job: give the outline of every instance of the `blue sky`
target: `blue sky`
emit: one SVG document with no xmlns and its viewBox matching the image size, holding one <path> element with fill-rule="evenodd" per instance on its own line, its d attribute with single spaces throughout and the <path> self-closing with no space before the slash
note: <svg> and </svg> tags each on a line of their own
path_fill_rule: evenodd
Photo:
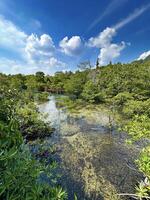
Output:
<svg viewBox="0 0 150 200">
<path fill-rule="evenodd" d="M 12 0 L 0 0 L 0 72 L 9 74 L 22 73 L 27 74 L 34 73 L 37 71 L 43 71 L 47 74 L 53 74 L 57 71 L 76 70 L 78 63 L 89 59 L 94 66 L 94 64 L 98 56 L 101 65 L 105 65 L 111 61 L 114 62 L 129 62 L 136 59 L 145 57 L 150 54 L 150 41 L 149 37 L 150 33 L 150 0 L 75 0 Z"/>
</svg>

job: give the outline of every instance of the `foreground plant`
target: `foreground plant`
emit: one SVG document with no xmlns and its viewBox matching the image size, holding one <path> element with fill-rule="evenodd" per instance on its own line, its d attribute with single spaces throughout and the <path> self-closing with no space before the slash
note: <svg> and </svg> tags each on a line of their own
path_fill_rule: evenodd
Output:
<svg viewBox="0 0 150 200">
<path fill-rule="evenodd" d="M 42 199 L 47 200 L 51 199 L 52 200 L 63 200 L 67 198 L 66 192 L 62 190 L 62 188 L 55 185 L 50 185 L 45 182 L 40 183 L 39 179 L 42 174 L 48 172 L 50 173 L 45 174 L 51 179 L 52 176 L 51 171 L 54 164 L 47 164 L 46 162 L 42 162 L 35 160 L 31 154 L 27 145 L 24 145 L 22 136 L 18 129 L 18 125 L 16 121 L 12 119 L 8 125 L 4 124 L 5 123 L 0 122 L 0 147 L 1 151 L 0 156 L 0 169 L 1 173 L 0 184 L 0 198 L 8 200 L 29 200 L 34 199 L 38 200 Z"/>
<path fill-rule="evenodd" d="M 143 173 L 144 179 L 143 181 L 142 179 L 136 188 L 136 194 L 123 194 L 126 195 L 135 197 L 135 199 L 150 199 L 150 145 L 148 145 L 144 148 L 143 148 L 141 152 L 138 160 L 136 160 L 136 163 L 139 169 L 139 170 Z M 130 136 L 130 140 L 127 142 L 132 143 L 138 141 L 143 140 L 148 142 L 150 138 L 150 119 L 148 116 L 144 115 L 138 116 L 140 115 L 136 115 L 134 118 L 127 123 L 124 130 L 128 132 Z"/>
</svg>

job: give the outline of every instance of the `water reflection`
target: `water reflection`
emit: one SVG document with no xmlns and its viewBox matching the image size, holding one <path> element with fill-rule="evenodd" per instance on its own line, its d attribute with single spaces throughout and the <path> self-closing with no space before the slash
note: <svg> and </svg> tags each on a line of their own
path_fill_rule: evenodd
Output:
<svg viewBox="0 0 150 200">
<path fill-rule="evenodd" d="M 60 181 L 61 185 L 66 188 L 69 194 L 69 200 L 72 200 L 75 192 L 80 200 L 88 199 L 93 200 L 107 199 L 105 200 L 118 200 L 117 192 L 132 192 L 139 177 L 139 174 L 128 167 L 128 163 L 135 167 L 133 161 L 133 156 L 135 159 L 136 153 L 134 148 L 129 147 L 124 144 L 124 137 L 118 133 L 114 129 L 111 135 L 108 128 L 109 116 L 103 111 L 92 111 L 84 110 L 75 115 L 70 113 L 65 109 L 58 109 L 56 106 L 56 101 L 55 96 L 50 96 L 49 101 L 39 106 L 40 112 L 47 114 L 47 118 L 44 119 L 51 122 L 51 124 L 56 130 L 52 138 L 47 139 L 47 145 L 55 144 L 57 151 L 55 155 L 55 158 L 60 164 L 57 170 L 62 174 Z"/>
</svg>

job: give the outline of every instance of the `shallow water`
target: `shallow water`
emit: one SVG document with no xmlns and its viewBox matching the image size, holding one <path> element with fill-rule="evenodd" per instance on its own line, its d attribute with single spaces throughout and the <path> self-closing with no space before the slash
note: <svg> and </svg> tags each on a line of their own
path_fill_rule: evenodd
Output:
<svg viewBox="0 0 150 200">
<path fill-rule="evenodd" d="M 125 145 L 125 135 L 118 132 L 115 128 L 115 124 L 113 121 L 113 129 L 109 129 L 110 121 L 110 115 L 103 109 L 94 109 L 92 110 L 84 108 L 75 113 L 71 113 L 64 108 L 57 108 L 55 96 L 50 96 L 49 101 L 39 106 L 40 112 L 48 115 L 43 118 L 50 123 L 56 130 L 52 137 L 46 139 L 46 146 L 54 145 L 57 150 L 54 157 L 58 162 L 57 172 L 62 175 L 58 182 L 68 191 L 69 196 L 69 200 L 73 200 L 74 192 L 80 200 L 88 199 L 93 200 L 113 200 L 120 199 L 117 193 L 128 193 L 133 192 L 136 184 L 140 176 L 137 171 L 133 170 L 135 166 L 134 163 L 137 153 L 136 147 Z"/>
</svg>

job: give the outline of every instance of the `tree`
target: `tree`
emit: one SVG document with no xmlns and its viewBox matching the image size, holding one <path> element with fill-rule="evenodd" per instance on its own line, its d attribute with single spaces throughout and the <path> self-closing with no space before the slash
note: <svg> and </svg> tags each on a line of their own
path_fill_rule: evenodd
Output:
<svg viewBox="0 0 150 200">
<path fill-rule="evenodd" d="M 98 69 L 100 67 L 99 58 L 97 58 L 96 65 L 96 69 Z"/>
<path fill-rule="evenodd" d="M 36 76 L 35 74 L 37 81 L 42 82 L 44 82 L 44 78 L 45 76 L 44 72 L 39 72 L 41 71 L 37 72 L 36 71 Z"/>
<path fill-rule="evenodd" d="M 93 68 L 92 67 L 90 61 L 86 61 L 79 63 L 77 67 L 81 70 L 84 70 L 82 71 L 89 69 Z"/>
<path fill-rule="evenodd" d="M 25 83 L 27 87 L 28 90 L 31 91 L 37 91 L 38 89 L 38 83 L 36 77 L 33 75 L 29 75 L 25 77 L 27 78 L 26 79 Z"/>
<path fill-rule="evenodd" d="M 76 72 L 76 73 L 71 75 L 70 78 L 71 79 L 69 79 L 65 82 L 64 87 L 66 93 L 71 94 L 76 96 L 76 98 L 78 98 L 82 92 L 85 82 L 86 84 L 87 77 L 87 73 L 83 72 Z"/>
<path fill-rule="evenodd" d="M 23 76 L 24 75 L 19 74 L 11 76 L 11 79 L 10 88 L 18 90 L 26 89 L 25 82 L 25 77 Z"/>
<path fill-rule="evenodd" d="M 86 100 L 92 103 L 94 103 L 103 102 L 104 98 L 102 94 L 103 93 L 100 93 L 97 87 L 92 81 L 88 81 L 85 85 L 82 93 L 82 97 Z"/>
</svg>

